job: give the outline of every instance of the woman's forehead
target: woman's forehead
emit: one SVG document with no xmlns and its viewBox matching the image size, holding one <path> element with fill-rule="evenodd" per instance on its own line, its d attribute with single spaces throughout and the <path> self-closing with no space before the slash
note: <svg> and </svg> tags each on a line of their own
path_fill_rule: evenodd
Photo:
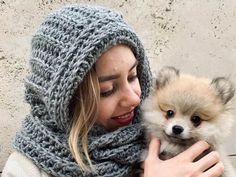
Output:
<svg viewBox="0 0 236 177">
<path fill-rule="evenodd" d="M 109 72 L 114 74 L 115 73 L 121 70 L 121 71 L 124 70 L 124 71 L 128 69 L 129 72 L 130 67 L 132 67 L 136 61 L 136 58 L 135 58 L 133 53 L 130 48 L 124 45 L 119 45 L 115 46 L 106 51 L 97 61 L 95 65 L 97 74 Z"/>
</svg>

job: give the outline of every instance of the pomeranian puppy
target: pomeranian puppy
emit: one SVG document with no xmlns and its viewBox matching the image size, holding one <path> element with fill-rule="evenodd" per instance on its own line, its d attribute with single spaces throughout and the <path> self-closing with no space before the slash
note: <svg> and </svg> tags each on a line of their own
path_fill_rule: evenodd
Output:
<svg viewBox="0 0 236 177">
<path fill-rule="evenodd" d="M 233 85 L 227 78 L 219 77 L 211 80 L 206 78 L 199 78 L 185 74 L 180 74 L 179 70 L 173 67 L 164 67 L 159 72 L 155 81 L 151 95 L 144 101 L 142 106 L 143 114 L 143 124 L 148 133 L 150 133 L 158 137 L 161 142 L 161 147 L 159 157 L 163 160 L 168 159 L 182 152 L 199 140 L 203 140 L 207 142 L 211 145 L 210 151 L 215 150 L 220 153 L 220 157 L 225 167 L 225 171 L 223 177 L 236 177 L 233 167 L 226 155 L 223 145 L 223 141 L 228 135 L 233 124 L 233 118 L 230 112 L 230 102 L 234 95 L 235 90 Z"/>
</svg>

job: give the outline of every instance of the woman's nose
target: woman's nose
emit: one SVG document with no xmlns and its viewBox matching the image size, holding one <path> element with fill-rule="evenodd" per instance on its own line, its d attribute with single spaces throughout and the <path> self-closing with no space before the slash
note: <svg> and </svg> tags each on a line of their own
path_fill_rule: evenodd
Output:
<svg viewBox="0 0 236 177">
<path fill-rule="evenodd" d="M 130 85 L 127 86 L 123 89 L 121 98 L 120 103 L 121 106 L 124 107 L 135 107 L 139 104 L 141 100 L 140 99 L 140 91 L 141 93 L 140 89 L 136 88 L 134 88 Z"/>
</svg>

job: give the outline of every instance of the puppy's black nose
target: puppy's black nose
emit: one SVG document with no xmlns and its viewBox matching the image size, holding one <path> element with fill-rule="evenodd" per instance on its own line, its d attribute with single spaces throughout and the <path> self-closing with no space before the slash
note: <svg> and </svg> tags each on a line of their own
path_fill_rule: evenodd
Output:
<svg viewBox="0 0 236 177">
<path fill-rule="evenodd" d="M 172 132 L 176 135 L 177 135 L 181 134 L 184 130 L 184 128 L 182 126 L 176 125 L 172 127 Z"/>
</svg>

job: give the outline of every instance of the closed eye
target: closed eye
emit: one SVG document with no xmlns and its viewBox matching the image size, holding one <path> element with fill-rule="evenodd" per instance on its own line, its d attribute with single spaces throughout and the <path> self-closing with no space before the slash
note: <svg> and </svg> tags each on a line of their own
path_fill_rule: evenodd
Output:
<svg viewBox="0 0 236 177">
<path fill-rule="evenodd" d="M 106 97 L 110 96 L 116 92 L 117 90 L 117 86 L 113 86 L 113 88 L 109 90 L 105 91 L 101 91 L 100 96 L 102 97 Z"/>
<path fill-rule="evenodd" d="M 138 78 L 137 75 L 138 74 L 132 76 L 131 75 L 128 79 L 129 82 L 133 82 L 134 81 Z"/>
</svg>

